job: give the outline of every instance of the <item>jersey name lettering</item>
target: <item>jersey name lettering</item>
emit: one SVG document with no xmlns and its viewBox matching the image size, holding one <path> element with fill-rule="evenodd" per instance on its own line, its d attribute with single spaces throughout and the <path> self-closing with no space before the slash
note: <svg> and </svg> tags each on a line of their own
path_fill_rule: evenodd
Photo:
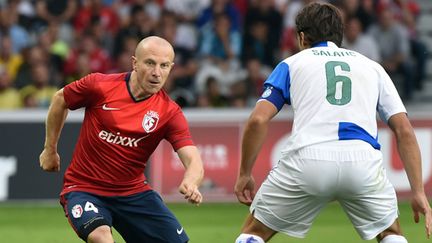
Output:
<svg viewBox="0 0 432 243">
<path fill-rule="evenodd" d="M 350 51 L 335 51 L 317 50 L 312 50 L 312 51 L 314 55 L 323 56 L 335 57 L 352 56 L 356 56 L 356 54 L 354 52 Z"/>
</svg>

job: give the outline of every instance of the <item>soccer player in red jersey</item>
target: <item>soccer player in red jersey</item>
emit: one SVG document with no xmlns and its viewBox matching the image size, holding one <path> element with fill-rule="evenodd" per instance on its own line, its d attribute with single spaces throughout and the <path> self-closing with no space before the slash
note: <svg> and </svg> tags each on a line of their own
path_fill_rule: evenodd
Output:
<svg viewBox="0 0 432 243">
<path fill-rule="evenodd" d="M 60 195 L 60 201 L 72 227 L 82 240 L 94 243 L 113 242 L 111 227 L 115 228 L 127 242 L 185 242 L 189 240 L 183 228 L 158 195 L 147 182 L 143 172 L 149 157 L 163 138 L 169 141 L 177 153 L 185 168 L 184 177 L 178 189 L 190 203 L 198 204 L 202 203 L 202 196 L 198 188 L 203 178 L 203 166 L 198 150 L 193 144 L 186 120 L 179 106 L 172 100 L 162 88 L 173 66 L 174 50 L 167 41 L 159 37 L 151 36 L 142 40 L 137 46 L 135 54 L 132 58 L 133 70 L 128 73 L 108 74 L 94 73 L 84 77 L 68 85 L 56 93 L 49 109 L 46 121 L 46 136 L 44 148 L 40 156 L 40 167 L 46 171 L 60 171 L 60 158 L 57 152 L 57 146 L 61 131 L 69 110 L 85 107 L 85 114 L 79 138 L 70 164 L 65 173 L 63 189 Z"/>
</svg>

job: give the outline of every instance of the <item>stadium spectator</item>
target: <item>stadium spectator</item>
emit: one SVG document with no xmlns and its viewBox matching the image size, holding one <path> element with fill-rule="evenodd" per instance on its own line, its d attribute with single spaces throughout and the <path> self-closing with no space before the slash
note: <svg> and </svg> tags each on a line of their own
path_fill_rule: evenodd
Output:
<svg viewBox="0 0 432 243">
<path fill-rule="evenodd" d="M 66 81 L 63 86 L 73 82 L 91 73 L 91 61 L 89 55 L 87 55 L 83 53 L 84 54 L 79 54 L 79 55 L 76 60 L 76 68 L 73 73 L 71 73 L 67 76 L 65 78 Z M 130 68 L 126 70 L 123 72 L 129 71 L 132 69 Z M 128 54 L 128 62 L 130 62 L 129 56 Z"/>
<path fill-rule="evenodd" d="M 367 31 L 369 27 L 373 24 L 377 22 L 376 10 L 376 6 L 377 0 L 334 0 L 329 2 L 334 4 L 341 9 L 344 16 L 344 18 L 350 18 L 354 17 L 358 18 L 361 23 L 363 27 L 363 31 Z"/>
<path fill-rule="evenodd" d="M 263 59 L 263 63 L 272 67 L 276 64 L 276 59 L 279 59 L 278 55 L 281 42 L 281 38 L 283 27 L 283 19 L 281 13 L 277 10 L 273 0 L 256 0 L 250 2 L 249 7 L 244 20 L 243 31 L 244 35 L 243 40 L 243 45 L 247 50 L 244 51 L 251 51 L 248 43 L 261 44 L 262 48 L 263 48 L 261 56 L 259 55 L 256 57 Z M 264 40 L 263 32 L 267 32 Z M 259 49 L 255 54 L 259 54 Z"/>
<path fill-rule="evenodd" d="M 72 48 L 68 57 L 65 61 L 64 68 L 64 74 L 69 75 L 76 73 L 77 65 L 77 60 L 80 55 L 87 55 L 90 60 L 90 66 L 91 72 L 99 72 L 103 73 L 107 72 L 112 69 L 111 59 L 108 52 L 100 47 L 96 38 L 93 34 L 89 33 L 84 33 L 78 41 L 76 47 Z"/>
<path fill-rule="evenodd" d="M 279 7 L 284 10 L 283 15 L 284 20 L 283 24 L 283 28 L 281 37 L 281 41 L 280 45 L 281 45 L 282 56 L 291 56 L 299 51 L 296 38 L 295 22 L 295 18 L 297 14 L 303 7 L 309 3 L 316 1 L 314 0 L 297 0 L 295 1 L 289 1 L 286 3 L 286 7 Z"/>
<path fill-rule="evenodd" d="M 12 84 L 13 84 L 11 79 L 8 74 L 4 66 L 0 65 L 0 110 L 2 110 L 9 109 L 9 110 L 21 108 L 22 106 L 21 98 L 17 89 L 14 88 Z"/>
<path fill-rule="evenodd" d="M 174 58 L 174 51 L 171 45 L 164 39 L 152 36 L 144 39 L 138 44 L 135 54 L 132 58 L 133 68 L 131 72 L 111 74 L 93 73 L 66 86 L 56 93 L 47 115 L 45 147 L 40 156 L 40 167 L 46 171 L 60 171 L 60 158 L 57 152 L 57 143 L 69 109 L 85 108 L 85 116 L 81 133 L 70 164 L 65 173 L 61 200 L 66 216 L 80 238 L 88 242 L 113 242 L 111 227 L 115 228 L 126 242 L 188 242 L 188 237 L 184 229 L 163 202 L 158 193 L 152 190 L 143 173 L 148 159 L 162 139 L 168 140 L 176 151 L 185 168 L 184 176 L 179 186 L 179 191 L 189 203 L 200 204 L 203 197 L 198 189 L 203 177 L 203 167 L 199 152 L 193 144 L 186 120 L 180 108 L 170 99 L 165 91 L 161 90 L 172 67 Z"/>
<path fill-rule="evenodd" d="M 52 85 L 60 87 L 63 83 L 65 77 L 63 74 L 63 69 L 66 59 L 70 57 L 70 52 L 71 50 L 69 46 L 66 42 L 59 38 L 59 26 L 55 23 L 50 23 L 47 28 L 38 33 L 37 38 L 37 42 L 36 44 L 40 46 L 47 57 L 47 63 L 49 67 L 50 73 L 51 81 L 56 81 L 59 83 L 51 83 Z"/>
<path fill-rule="evenodd" d="M 33 28 L 36 28 L 36 31 L 46 28 L 51 25 L 57 25 L 60 40 L 66 42 L 69 46 L 73 41 L 74 34 L 73 31 L 72 20 L 75 15 L 78 8 L 78 0 L 36 0 L 35 4 L 35 8 L 37 16 L 34 24 L 33 22 Z"/>
<path fill-rule="evenodd" d="M 192 53 L 197 49 L 198 43 L 198 32 L 196 23 L 199 15 L 203 12 L 205 8 L 209 7 L 211 0 L 184 0 L 180 1 L 176 0 L 164 0 L 164 6 L 165 10 L 173 13 L 177 16 L 178 24 L 176 38 L 175 40 L 176 46 L 184 48 L 188 50 Z"/>
<path fill-rule="evenodd" d="M 47 64 L 51 66 L 50 61 L 50 54 L 46 52 L 46 50 L 40 45 L 33 45 L 29 47 L 24 49 L 23 49 L 22 53 L 23 57 L 23 62 L 20 66 L 15 80 L 14 85 L 16 88 L 20 89 L 27 85 L 31 84 L 32 80 L 32 67 L 38 64 L 43 63 Z"/>
<path fill-rule="evenodd" d="M 195 83 L 198 94 L 202 94 L 207 78 L 210 76 L 214 77 L 219 83 L 221 93 L 227 97 L 229 94 L 229 89 L 230 85 L 242 79 L 242 75 L 240 63 L 241 41 L 241 34 L 236 30 L 231 28 L 231 24 L 230 19 L 227 15 L 222 13 L 215 16 L 214 26 L 209 25 L 202 30 L 202 39 L 200 44 L 199 57 L 200 66 L 197 74 Z"/>
<path fill-rule="evenodd" d="M 22 57 L 20 53 L 14 53 L 13 50 L 12 45 L 13 47 L 12 41 L 10 36 L 6 34 L 4 34 L 0 36 L 0 65 L 2 65 L 6 68 L 7 72 L 12 80 L 15 80 L 18 70 L 23 61 Z"/>
<path fill-rule="evenodd" d="M 204 28 L 210 28 L 207 26 L 214 26 L 214 21 L 216 20 L 216 16 L 222 14 L 228 16 L 230 24 L 230 29 L 234 31 L 241 31 L 241 16 L 239 11 L 233 3 L 229 0 L 211 0 L 211 4 L 200 13 L 197 22 L 197 26 L 200 32 Z"/>
<path fill-rule="evenodd" d="M 250 59 L 246 64 L 246 69 L 247 77 L 245 78 L 245 82 L 248 88 L 248 99 L 252 99 L 255 101 L 262 94 L 264 81 L 268 77 L 271 72 L 271 68 L 267 66 L 262 64 L 259 60 L 255 59 Z M 247 104 L 252 104 L 249 100 Z M 253 102 L 253 105 L 255 105 L 255 102 Z"/>
<path fill-rule="evenodd" d="M 205 90 L 203 94 L 198 97 L 198 107 L 210 107 L 217 108 L 228 107 L 229 103 L 228 99 L 225 95 L 221 93 L 219 81 L 215 78 L 211 76 L 209 76 L 206 81 L 205 84 Z"/>
<path fill-rule="evenodd" d="M 148 36 L 155 34 L 155 30 L 156 24 L 152 18 L 146 13 L 143 5 L 136 4 L 131 6 L 129 15 L 130 19 L 125 26 L 122 26 L 114 38 L 113 55 L 114 58 L 117 58 L 120 53 L 126 49 L 126 44 L 128 39 L 133 38 L 138 41 Z"/>
<path fill-rule="evenodd" d="M 19 54 L 23 48 L 29 46 L 31 41 L 29 33 L 18 23 L 19 14 L 18 13 L 18 2 L 9 2 L 11 3 L 2 9 L 0 7 L 0 36 L 4 35 L 6 36 L 10 36 L 12 46 L 12 53 Z"/>
<path fill-rule="evenodd" d="M 343 41 L 342 46 L 347 49 L 356 51 L 377 62 L 380 62 L 381 60 L 379 48 L 376 43 L 374 38 L 363 32 L 360 20 L 356 16 L 352 16 L 345 19 L 345 33 Z"/>
<path fill-rule="evenodd" d="M 272 68 L 274 60 L 275 55 L 273 54 L 275 48 L 270 45 L 269 38 L 269 33 L 272 31 L 267 24 L 261 21 L 255 21 L 251 25 L 247 31 L 243 33 L 242 56 L 242 62 L 247 63 L 250 59 L 254 59 L 258 60 L 262 63 Z"/>
<path fill-rule="evenodd" d="M 402 236 L 398 218 L 398 207 L 395 189 L 386 176 L 377 136 L 376 111 L 389 126 L 396 138 L 399 152 L 412 190 L 411 204 L 415 222 L 419 221 L 420 214 L 425 215 L 426 236 L 430 238 L 432 219 L 431 208 L 425 193 L 422 178 L 421 155 L 413 129 L 407 117 L 405 108 L 391 79 L 380 65 L 356 52 L 340 48 L 343 36 L 343 22 L 339 10 L 333 5 L 322 3 L 312 3 L 304 7 L 296 17 L 296 26 L 301 52 L 285 59 L 278 64 L 264 84 L 266 88 L 247 121 L 243 134 L 241 164 L 235 188 L 235 192 L 239 201 L 250 206 L 250 211 L 236 243 L 249 242 L 265 243 L 278 232 L 301 238 L 305 236 L 319 212 L 331 201 L 338 201 L 351 221 L 361 238 L 367 241 L 376 238 L 379 243 L 407 243 L 406 237 Z M 294 109 L 293 129 L 278 163 L 271 171 L 259 190 L 255 194 L 252 172 L 253 166 L 266 137 L 267 130 L 271 120 L 281 109 L 285 103 L 290 104 Z"/>
<path fill-rule="evenodd" d="M 86 27 L 90 25 L 93 17 L 98 15 L 103 25 L 103 29 L 113 37 L 117 33 L 120 23 L 119 17 L 115 11 L 110 7 L 103 4 L 102 0 L 89 0 L 87 1 L 83 1 L 83 4 L 78 8 L 77 12 L 74 17 L 73 23 L 75 31 L 78 35 L 82 34 Z"/>
<path fill-rule="evenodd" d="M 127 72 L 133 69 L 132 68 L 132 67 L 130 59 L 131 53 L 128 51 L 123 51 L 116 59 L 116 63 L 114 64 L 113 69 L 108 72 L 110 73 L 114 73 Z M 82 77 L 84 76 L 79 76 Z"/>
<path fill-rule="evenodd" d="M 198 68 L 197 60 L 193 52 L 183 45 L 177 43 L 178 25 L 178 18 L 173 12 L 163 11 L 159 22 L 157 35 L 165 39 L 173 45 L 176 56 L 174 62 L 175 64 L 165 85 L 165 89 L 176 102 L 181 100 L 181 107 L 186 107 L 194 105 L 196 101 L 195 100 L 196 93 L 194 89 L 195 87 L 195 78 Z"/>
<path fill-rule="evenodd" d="M 392 1 L 379 1 L 379 8 L 387 8 L 391 10 L 393 14 L 394 18 L 398 20 L 407 28 L 409 37 L 410 47 L 410 52 L 415 69 L 414 74 L 414 85 L 417 90 L 422 90 L 424 81 L 426 76 L 426 64 L 428 56 L 428 49 L 423 41 L 419 38 L 417 28 L 417 20 L 420 13 L 420 8 L 416 1 L 412 0 L 396 0 Z"/>
<path fill-rule="evenodd" d="M 58 89 L 56 86 L 50 85 L 50 83 L 58 83 L 55 81 L 50 81 L 49 67 L 48 67 L 47 63 L 37 63 L 31 67 L 31 71 L 32 83 L 20 89 L 20 93 L 25 107 L 32 108 L 48 108 L 50 104 L 52 97 L 56 93 Z"/>
<path fill-rule="evenodd" d="M 410 53 L 409 36 L 406 28 L 400 24 L 397 20 L 395 20 L 390 10 L 386 8 L 381 8 L 379 12 L 379 22 L 371 26 L 368 32 L 375 40 L 379 48 L 381 57 L 381 63 L 385 69 L 396 83 L 396 87 L 400 87 L 397 82 L 398 78 L 398 75 L 402 76 L 402 88 L 401 93 L 403 94 L 402 98 L 409 102 L 413 98 L 414 84 L 413 64 L 409 61 Z"/>
</svg>

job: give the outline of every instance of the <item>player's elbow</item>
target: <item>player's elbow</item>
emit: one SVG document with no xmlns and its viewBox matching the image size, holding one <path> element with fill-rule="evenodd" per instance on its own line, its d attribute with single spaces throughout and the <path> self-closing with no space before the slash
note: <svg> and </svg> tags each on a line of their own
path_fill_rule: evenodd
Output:
<svg viewBox="0 0 432 243">
<path fill-rule="evenodd" d="M 256 127 L 266 126 L 270 120 L 267 116 L 262 115 L 258 114 L 252 114 L 249 119 L 248 122 L 249 126 Z"/>
<path fill-rule="evenodd" d="M 402 126 L 394 129 L 393 130 L 394 133 L 396 138 L 398 141 L 415 139 L 415 135 L 412 127 L 410 126 Z"/>
</svg>

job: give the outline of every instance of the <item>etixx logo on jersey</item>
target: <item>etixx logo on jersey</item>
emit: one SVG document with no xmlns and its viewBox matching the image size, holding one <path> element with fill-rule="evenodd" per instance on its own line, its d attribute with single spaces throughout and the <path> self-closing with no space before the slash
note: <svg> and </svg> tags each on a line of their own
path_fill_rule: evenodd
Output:
<svg viewBox="0 0 432 243">
<path fill-rule="evenodd" d="M 142 125 L 144 129 L 147 133 L 149 133 L 155 130 L 158 124 L 159 120 L 159 116 L 157 112 L 149 110 L 145 115 L 142 122 Z"/>
</svg>

